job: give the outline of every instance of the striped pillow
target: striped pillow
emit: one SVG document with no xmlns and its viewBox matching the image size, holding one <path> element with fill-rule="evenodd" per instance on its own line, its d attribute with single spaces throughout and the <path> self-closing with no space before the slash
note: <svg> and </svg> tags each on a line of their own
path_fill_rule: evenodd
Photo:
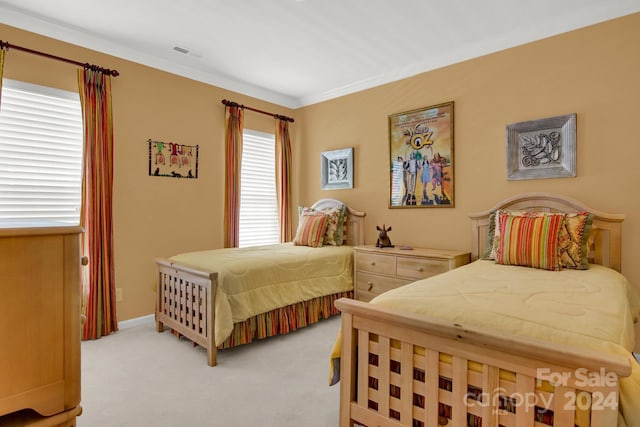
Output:
<svg viewBox="0 0 640 427">
<path fill-rule="evenodd" d="M 296 235 L 293 241 L 294 245 L 314 247 L 321 247 L 323 244 L 324 236 L 327 226 L 327 215 L 320 213 L 304 213 L 300 217 Z"/>
<path fill-rule="evenodd" d="M 327 221 L 327 225 L 324 236 L 323 245 L 342 246 L 344 238 L 343 234 L 344 226 L 344 220 L 347 210 L 345 204 L 338 207 L 328 208 L 317 210 L 310 207 L 298 207 L 298 215 L 306 214 L 321 213 L 328 215 Z"/>
<path fill-rule="evenodd" d="M 509 213 L 499 212 L 500 239 L 495 263 L 509 265 L 517 265 L 556 271 L 560 270 L 558 251 L 558 242 L 559 232 L 564 220 L 564 214 L 546 213 L 531 213 L 515 215 Z"/>
</svg>

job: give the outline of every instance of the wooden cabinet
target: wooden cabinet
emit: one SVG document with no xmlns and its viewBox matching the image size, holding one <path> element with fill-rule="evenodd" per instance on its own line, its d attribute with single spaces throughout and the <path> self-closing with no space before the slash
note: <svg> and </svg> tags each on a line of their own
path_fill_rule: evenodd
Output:
<svg viewBox="0 0 640 427">
<path fill-rule="evenodd" d="M 0 229 L 0 424 L 24 415 L 18 411 L 30 409 L 38 413 L 42 418 L 55 416 L 59 419 L 64 418 L 63 413 L 79 413 L 80 393 L 80 312 L 81 306 L 80 291 L 80 227 L 54 227 L 42 228 Z"/>
<path fill-rule="evenodd" d="M 4 416 L 0 416 L 0 426 L 5 427 L 76 427 L 76 417 L 82 413 L 82 407 L 79 405 L 71 409 L 51 416 L 42 416 L 30 410 L 25 410 L 12 413 Z"/>
<path fill-rule="evenodd" d="M 445 272 L 470 262 L 470 252 L 420 248 L 405 250 L 397 248 L 378 248 L 374 246 L 356 246 L 354 250 L 355 288 L 355 298 L 366 302 L 384 292 L 412 282 Z"/>
</svg>

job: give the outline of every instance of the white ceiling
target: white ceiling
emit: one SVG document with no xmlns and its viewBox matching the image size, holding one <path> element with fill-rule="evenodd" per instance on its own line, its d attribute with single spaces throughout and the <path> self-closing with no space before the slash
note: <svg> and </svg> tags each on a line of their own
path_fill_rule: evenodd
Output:
<svg viewBox="0 0 640 427">
<path fill-rule="evenodd" d="M 482 55 L 640 11 L 640 0 L 178 0 L 55 0 L 0 0 L 0 22 L 13 26 L 292 108 L 296 108 L 355 92 Z M 187 54 L 174 51 L 174 45 L 189 50 Z"/>
</svg>

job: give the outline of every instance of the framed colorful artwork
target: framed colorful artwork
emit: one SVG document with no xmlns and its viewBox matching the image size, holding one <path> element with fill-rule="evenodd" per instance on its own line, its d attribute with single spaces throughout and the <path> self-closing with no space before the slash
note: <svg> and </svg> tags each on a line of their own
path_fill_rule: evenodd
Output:
<svg viewBox="0 0 640 427">
<path fill-rule="evenodd" d="M 454 207 L 454 101 L 388 116 L 390 164 L 390 189 L 389 208 L 441 207 Z"/>
<path fill-rule="evenodd" d="M 156 141 L 148 139 L 149 158 L 148 169 L 149 176 L 159 176 L 179 178 L 187 178 L 196 179 L 198 176 L 198 145 L 192 146 L 169 142 Z"/>
</svg>

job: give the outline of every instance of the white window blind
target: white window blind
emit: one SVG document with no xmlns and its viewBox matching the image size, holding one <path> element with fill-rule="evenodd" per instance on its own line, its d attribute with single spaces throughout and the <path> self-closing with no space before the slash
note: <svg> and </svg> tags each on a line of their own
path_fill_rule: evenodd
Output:
<svg viewBox="0 0 640 427">
<path fill-rule="evenodd" d="M 83 131 L 80 101 L 77 93 L 4 79 L 0 107 L 0 227 L 20 227 L 62 225 L 79 225 L 83 142 Z"/>
<path fill-rule="evenodd" d="M 275 135 L 249 130 L 243 130 L 243 148 L 241 170 L 241 194 L 239 224 L 239 246 L 244 247 L 262 245 L 275 244 L 279 242 L 279 231 L 275 174 Z"/>
</svg>

